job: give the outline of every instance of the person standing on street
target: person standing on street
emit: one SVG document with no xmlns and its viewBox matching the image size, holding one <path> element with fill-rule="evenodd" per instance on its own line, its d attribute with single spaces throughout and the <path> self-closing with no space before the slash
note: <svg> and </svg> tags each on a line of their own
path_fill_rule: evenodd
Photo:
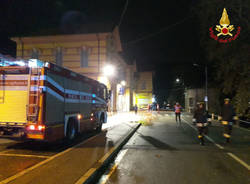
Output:
<svg viewBox="0 0 250 184">
<path fill-rule="evenodd" d="M 158 112 L 159 114 L 160 107 L 158 103 L 156 106 L 157 113 Z"/>
<path fill-rule="evenodd" d="M 134 108 L 135 114 L 137 114 L 138 108 L 137 104 L 135 104 Z"/>
<path fill-rule="evenodd" d="M 175 106 L 174 107 L 176 119 L 176 122 L 178 125 L 178 121 L 180 126 L 181 122 L 181 108 L 182 108 L 178 102 L 177 102 Z"/>
<path fill-rule="evenodd" d="M 204 145 L 204 134 L 205 136 L 208 132 L 208 125 L 207 121 L 208 117 L 207 118 L 207 113 L 204 107 L 204 103 L 202 102 L 200 102 L 197 109 L 195 110 L 193 118 L 195 120 L 196 126 L 198 130 L 198 139 L 200 140 L 200 144 L 203 145 Z"/>
<path fill-rule="evenodd" d="M 223 135 L 226 139 L 226 142 L 229 143 L 230 141 L 233 125 L 233 121 L 237 119 L 236 115 L 235 117 L 235 112 L 232 105 L 230 104 L 230 100 L 231 99 L 228 98 L 224 99 L 224 104 L 222 108 L 221 115 L 219 118 L 219 121 L 220 119 L 223 126 L 224 126 L 224 130 Z"/>
</svg>

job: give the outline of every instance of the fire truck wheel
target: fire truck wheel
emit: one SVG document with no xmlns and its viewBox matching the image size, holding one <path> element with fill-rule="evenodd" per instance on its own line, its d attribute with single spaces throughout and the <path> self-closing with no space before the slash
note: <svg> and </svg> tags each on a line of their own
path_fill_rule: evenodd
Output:
<svg viewBox="0 0 250 184">
<path fill-rule="evenodd" d="M 100 133 L 98 132 L 101 132 L 103 123 L 104 122 L 103 117 L 101 117 L 97 124 L 96 131 L 96 132 Z"/>
<path fill-rule="evenodd" d="M 67 126 L 67 131 L 66 136 L 68 140 L 72 140 L 76 137 L 77 131 L 77 127 L 75 121 L 72 119 L 70 119 Z"/>
</svg>

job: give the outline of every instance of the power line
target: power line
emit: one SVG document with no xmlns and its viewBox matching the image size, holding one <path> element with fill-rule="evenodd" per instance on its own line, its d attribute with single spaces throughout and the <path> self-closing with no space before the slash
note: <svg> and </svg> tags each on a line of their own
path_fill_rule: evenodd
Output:
<svg viewBox="0 0 250 184">
<path fill-rule="evenodd" d="M 126 12 L 128 5 L 128 0 L 126 0 L 126 2 L 124 6 L 124 8 L 122 14 L 120 18 L 120 20 L 118 24 L 118 26 L 119 28 L 121 24 L 124 16 Z"/>
<path fill-rule="evenodd" d="M 174 27 L 177 25 L 181 24 L 182 23 L 191 17 L 192 16 L 189 16 L 169 26 L 167 26 L 156 32 L 152 33 L 149 34 L 140 38 L 127 42 L 126 44 L 134 44 L 141 41 L 148 39 L 157 35 Z"/>
</svg>

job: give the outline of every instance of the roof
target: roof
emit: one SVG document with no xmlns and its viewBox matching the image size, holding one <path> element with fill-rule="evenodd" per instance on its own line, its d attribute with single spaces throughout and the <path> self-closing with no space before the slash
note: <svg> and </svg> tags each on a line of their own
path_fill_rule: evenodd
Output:
<svg viewBox="0 0 250 184">
<path fill-rule="evenodd" d="M 73 25 L 66 25 L 68 24 L 63 25 L 60 27 L 56 28 L 52 28 L 42 29 L 37 32 L 28 33 L 21 36 L 39 36 L 54 35 L 58 35 L 77 34 L 84 34 L 103 33 L 108 33 L 113 32 L 114 28 L 114 24 L 108 23 L 94 23 L 92 24 Z"/>
</svg>

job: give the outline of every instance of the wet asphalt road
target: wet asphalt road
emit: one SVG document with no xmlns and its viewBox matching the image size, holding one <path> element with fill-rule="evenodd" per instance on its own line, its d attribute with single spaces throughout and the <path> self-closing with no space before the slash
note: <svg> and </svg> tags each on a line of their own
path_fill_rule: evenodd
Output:
<svg viewBox="0 0 250 184">
<path fill-rule="evenodd" d="M 246 184 L 250 183 L 250 171 L 239 162 L 237 158 L 241 159 L 246 164 L 250 165 L 250 131 L 234 127 L 232 142 L 229 144 L 224 143 L 222 136 L 222 128 L 218 123 L 214 123 L 210 128 L 209 136 L 217 145 L 207 140 L 204 146 L 199 145 L 197 138 L 197 134 L 192 125 L 186 123 L 191 122 L 191 116 L 185 115 L 181 126 L 177 126 L 174 117 L 174 113 L 162 113 L 156 114 L 152 124 L 148 126 L 141 126 L 119 154 L 117 160 L 110 166 L 110 170 L 107 171 L 100 180 L 99 184 L 185 184 L 220 184 L 224 183 L 231 184 Z M 229 155 L 236 156 L 236 159 Z"/>
<path fill-rule="evenodd" d="M 21 141 L 18 139 L 13 140 L 9 139 L 2 139 L 1 137 L 0 144 L 0 182 L 5 179 L 14 175 L 51 157 L 77 144 L 97 134 L 93 132 L 89 132 L 85 134 L 78 137 L 74 142 L 65 144 L 65 142 L 46 143 L 33 141 Z"/>
<path fill-rule="evenodd" d="M 92 172 L 98 169 L 103 163 L 114 151 L 118 145 L 122 144 L 123 140 L 137 127 L 139 127 L 138 123 L 118 121 L 112 122 L 105 124 L 102 132 L 97 134 L 93 132 L 84 133 L 71 143 L 61 142 L 49 143 L 51 144 L 33 141 L 19 141 L 4 139 L 0 139 L 0 184 L 47 184 L 73 184 L 77 183 L 78 184 L 81 179 L 88 178 Z"/>
</svg>

